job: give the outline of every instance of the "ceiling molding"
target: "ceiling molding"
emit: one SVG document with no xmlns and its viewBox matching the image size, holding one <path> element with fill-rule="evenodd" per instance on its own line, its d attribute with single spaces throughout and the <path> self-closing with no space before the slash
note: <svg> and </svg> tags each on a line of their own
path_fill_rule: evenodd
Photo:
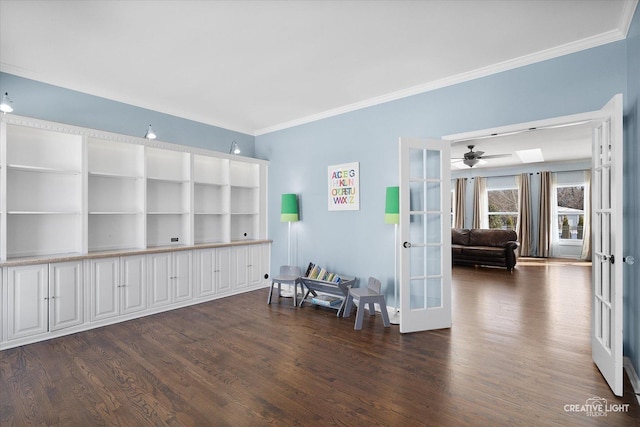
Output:
<svg viewBox="0 0 640 427">
<path fill-rule="evenodd" d="M 624 3 L 624 7 L 619 28 L 626 39 L 638 4 L 638 0 L 633 0 Z"/>
<path fill-rule="evenodd" d="M 454 85 L 540 62 L 589 49 L 625 39 L 626 33 L 619 29 L 606 32 L 596 36 L 590 37 L 535 53 L 470 71 L 387 94 L 301 118 L 261 129 L 255 131 L 254 135 L 257 136 L 285 129 L 373 106 Z M 630 8 L 630 12 L 634 12 L 636 3 Z"/>
</svg>

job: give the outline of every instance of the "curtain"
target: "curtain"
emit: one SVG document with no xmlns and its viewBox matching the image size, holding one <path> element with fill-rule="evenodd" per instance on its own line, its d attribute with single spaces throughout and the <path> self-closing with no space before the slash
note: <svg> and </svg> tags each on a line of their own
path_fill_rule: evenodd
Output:
<svg viewBox="0 0 640 427">
<path fill-rule="evenodd" d="M 559 241 L 560 231 L 558 219 L 557 183 L 557 173 L 550 173 L 550 185 L 551 191 L 550 196 L 551 213 L 550 224 L 551 228 L 550 237 L 550 245 L 549 256 L 551 257 L 558 256 Z"/>
<path fill-rule="evenodd" d="M 584 174 L 584 209 L 583 232 L 583 242 L 581 259 L 586 260 L 591 260 L 592 258 L 591 254 L 592 250 L 591 239 L 591 190 L 591 170 L 586 170 Z"/>
<path fill-rule="evenodd" d="M 552 220 L 552 187 L 551 182 L 552 174 L 546 171 L 544 172 L 540 172 L 540 198 L 538 248 L 538 256 L 543 257 L 549 257 L 551 246 Z"/>
<path fill-rule="evenodd" d="M 455 185 L 454 217 L 454 228 L 465 228 L 465 207 L 466 193 L 466 178 L 457 178 Z"/>
<path fill-rule="evenodd" d="M 486 186 L 486 179 L 483 177 L 476 177 L 474 187 L 474 201 L 473 224 L 473 228 L 488 228 L 488 206 Z"/>
<path fill-rule="evenodd" d="M 528 173 L 524 173 L 516 177 L 516 181 L 518 186 L 518 217 L 516 230 L 520 244 L 519 252 L 520 256 L 531 256 L 531 201 L 530 176 Z"/>
</svg>

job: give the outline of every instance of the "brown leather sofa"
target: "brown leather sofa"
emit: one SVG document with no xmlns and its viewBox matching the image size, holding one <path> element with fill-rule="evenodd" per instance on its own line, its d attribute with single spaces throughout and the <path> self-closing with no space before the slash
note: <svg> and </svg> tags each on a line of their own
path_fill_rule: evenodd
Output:
<svg viewBox="0 0 640 427">
<path fill-rule="evenodd" d="M 510 272 L 515 267 L 518 255 L 518 250 L 517 233 L 512 230 L 488 229 L 458 229 L 452 228 L 452 261 L 454 265 L 482 265 L 506 267 Z"/>
</svg>

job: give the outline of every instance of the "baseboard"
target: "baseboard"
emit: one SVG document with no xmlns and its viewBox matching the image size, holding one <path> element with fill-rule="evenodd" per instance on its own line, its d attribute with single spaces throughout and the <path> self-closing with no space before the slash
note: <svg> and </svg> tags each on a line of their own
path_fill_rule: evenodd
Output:
<svg viewBox="0 0 640 427">
<path fill-rule="evenodd" d="M 633 389 L 634 393 L 639 404 L 640 404 L 640 380 L 631 361 L 628 357 L 624 357 L 623 365 L 628 377 Z"/>
</svg>

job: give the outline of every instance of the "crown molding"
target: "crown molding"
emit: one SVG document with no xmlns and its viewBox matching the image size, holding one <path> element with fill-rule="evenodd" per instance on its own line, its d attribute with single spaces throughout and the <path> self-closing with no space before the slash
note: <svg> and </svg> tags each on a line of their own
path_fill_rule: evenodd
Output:
<svg viewBox="0 0 640 427">
<path fill-rule="evenodd" d="M 626 37 L 626 32 L 618 29 L 552 48 L 470 71 L 408 88 L 341 107 L 287 122 L 257 130 L 255 136 L 266 134 L 350 112 L 416 95 L 495 74 L 563 56 L 622 40 Z M 634 1 L 632 5 L 625 8 L 625 13 L 632 16 L 638 1 Z M 625 16 L 624 22 L 628 21 Z"/>
</svg>

